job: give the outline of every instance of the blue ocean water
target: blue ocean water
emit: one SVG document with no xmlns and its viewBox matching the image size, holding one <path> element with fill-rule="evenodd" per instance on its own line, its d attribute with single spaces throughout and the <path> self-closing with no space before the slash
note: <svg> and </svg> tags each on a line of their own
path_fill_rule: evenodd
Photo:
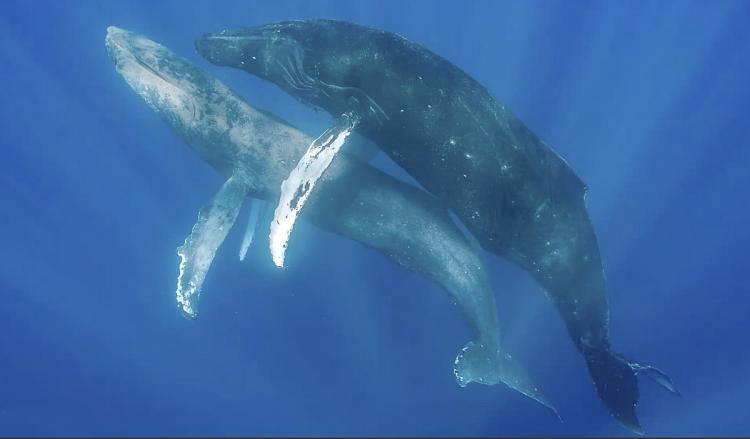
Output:
<svg viewBox="0 0 750 439">
<path fill-rule="evenodd" d="M 461 315 L 437 286 L 363 246 L 304 224 L 297 230 L 284 272 L 273 268 L 265 241 L 253 246 L 245 262 L 236 260 L 243 227 L 235 227 L 219 252 L 205 283 L 200 320 L 188 321 L 175 308 L 174 293 L 179 261 L 175 251 L 190 231 L 198 210 L 219 188 L 223 180 L 203 162 L 153 113 L 116 73 L 103 45 L 107 25 L 117 25 L 158 41 L 230 84 L 253 104 L 274 112 L 315 135 L 330 121 L 248 74 L 212 66 L 195 53 L 193 39 L 206 32 L 293 18 L 338 18 L 397 32 L 447 58 L 481 82 L 566 159 L 589 186 L 587 202 L 605 263 L 611 309 L 611 337 L 617 350 L 669 372 L 683 396 L 679 399 L 642 379 L 638 414 L 648 435 L 750 435 L 747 401 L 750 365 L 748 275 L 750 158 L 747 129 L 750 124 L 750 3 L 743 1 L 577 1 L 335 1 L 69 1 L 4 1 L 0 15 L 0 292 L 0 435 L 627 435 L 598 401 L 583 362 L 559 318 L 532 278 L 506 261 L 486 254 L 506 345 L 528 368 L 561 413 L 561 423 L 542 407 L 502 386 L 457 386 L 451 370 L 454 357 L 470 336 Z M 403 177 L 382 155 L 375 162 Z"/>
</svg>

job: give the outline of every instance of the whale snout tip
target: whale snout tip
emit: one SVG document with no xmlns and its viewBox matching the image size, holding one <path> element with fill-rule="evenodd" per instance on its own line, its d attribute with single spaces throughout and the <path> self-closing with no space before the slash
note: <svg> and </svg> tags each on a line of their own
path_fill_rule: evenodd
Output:
<svg viewBox="0 0 750 439">
<path fill-rule="evenodd" d="M 126 39 L 124 38 L 126 31 L 115 26 L 108 26 L 105 40 L 106 49 L 112 59 L 117 62 L 122 56 L 124 52 L 127 52 L 125 43 Z"/>
<path fill-rule="evenodd" d="M 105 40 L 111 44 L 114 43 L 120 45 L 124 44 L 124 42 L 128 40 L 127 36 L 132 35 L 131 32 L 116 26 L 108 26 Z"/>
<path fill-rule="evenodd" d="M 111 37 L 115 36 L 120 35 L 126 32 L 125 30 L 116 26 L 108 26 L 106 30 L 107 32 L 107 37 Z"/>
</svg>

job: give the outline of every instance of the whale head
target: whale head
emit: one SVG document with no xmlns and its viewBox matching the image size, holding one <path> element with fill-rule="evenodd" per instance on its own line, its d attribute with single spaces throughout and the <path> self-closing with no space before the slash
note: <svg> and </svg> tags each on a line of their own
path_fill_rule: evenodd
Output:
<svg viewBox="0 0 750 439">
<path fill-rule="evenodd" d="M 229 128 L 238 123 L 239 111 L 232 111 L 240 104 L 227 87 L 163 46 L 143 36 L 110 25 L 105 41 L 106 48 L 116 67 L 117 71 L 143 100 L 166 121 L 207 161 L 220 170 L 229 167 L 231 152 L 215 146 L 227 144 L 215 140 L 227 135 Z"/>
<path fill-rule="evenodd" d="M 371 123 L 381 124 L 388 119 L 380 104 L 366 94 L 357 78 L 362 78 L 362 66 L 372 66 L 372 60 L 379 57 L 366 42 L 349 40 L 352 24 L 327 20 L 291 20 L 254 27 L 235 29 L 206 34 L 196 40 L 196 51 L 213 64 L 240 69 L 275 84 L 300 101 L 312 107 L 325 110 L 335 116 L 347 113 L 356 114 L 364 126 Z"/>
<path fill-rule="evenodd" d="M 215 65 L 239 68 L 267 80 L 274 82 L 283 78 L 287 74 L 296 79 L 296 73 L 290 69 L 301 68 L 305 50 L 295 26 L 296 21 L 269 24 L 261 26 L 229 30 L 206 34 L 196 40 L 195 47 L 199 54 Z"/>
<path fill-rule="evenodd" d="M 274 83 L 298 99 L 309 105 L 318 106 L 322 97 L 319 83 L 310 71 L 310 66 L 306 66 L 306 42 L 301 37 L 299 30 L 301 22 L 289 21 L 248 28 L 229 30 L 206 34 L 196 40 L 195 45 L 197 52 L 213 64 L 240 69 L 263 79 Z"/>
<path fill-rule="evenodd" d="M 171 122 L 191 126 L 199 122 L 201 117 L 201 103 L 196 97 L 200 93 L 194 68 L 163 46 L 143 36 L 110 25 L 107 31 L 105 42 L 109 55 L 115 63 L 116 69 L 133 89 L 156 111 Z"/>
</svg>

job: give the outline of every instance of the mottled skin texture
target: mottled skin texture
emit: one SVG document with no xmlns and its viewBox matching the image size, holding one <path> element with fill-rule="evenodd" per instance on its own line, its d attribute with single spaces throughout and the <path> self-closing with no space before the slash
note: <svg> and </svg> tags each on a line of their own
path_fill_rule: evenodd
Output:
<svg viewBox="0 0 750 439">
<path fill-rule="evenodd" d="M 456 213 L 485 249 L 508 259 L 523 267 L 543 286 L 565 322 L 574 343 L 585 358 L 600 397 L 619 421 L 635 431 L 641 431 L 634 409 L 638 396 L 637 380 L 627 361 L 611 350 L 608 332 L 608 305 L 599 249 L 584 203 L 585 186 L 564 161 L 474 79 L 443 58 L 398 35 L 345 22 L 325 20 L 297 20 L 205 35 L 196 42 L 198 52 L 214 64 L 239 68 L 273 82 L 304 103 L 321 108 L 336 116 L 352 110 L 364 118 L 358 131 L 375 142 L 390 157 Z"/>
<path fill-rule="evenodd" d="M 376 249 L 403 267 L 424 275 L 445 289 L 464 314 L 476 343 L 487 347 L 482 365 L 492 369 L 490 380 L 501 381 L 548 406 L 521 366 L 501 351 L 495 300 L 480 258 L 436 198 L 351 157 L 342 155 L 336 158 L 321 182 L 319 191 L 313 194 L 303 216 L 318 226 Z M 160 45 L 144 37 L 116 28 L 109 28 L 106 45 L 119 71 L 132 88 L 207 162 L 226 178 L 233 176 L 241 178 L 250 196 L 277 202 L 281 184 L 312 141 L 308 136 L 275 116 L 253 107 L 220 82 Z"/>
</svg>

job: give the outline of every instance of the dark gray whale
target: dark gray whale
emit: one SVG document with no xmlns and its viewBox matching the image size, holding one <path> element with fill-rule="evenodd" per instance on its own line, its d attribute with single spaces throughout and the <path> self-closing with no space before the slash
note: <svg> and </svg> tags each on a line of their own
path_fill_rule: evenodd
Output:
<svg viewBox="0 0 750 439">
<path fill-rule="evenodd" d="M 196 153 L 228 180 L 211 202 L 200 211 L 198 221 L 178 253 L 182 258 L 177 290 L 178 308 L 188 317 L 196 319 L 202 284 L 216 252 L 233 225 L 245 196 L 267 200 L 278 198 L 279 185 L 300 158 L 311 140 L 308 136 L 276 117 L 253 107 L 219 81 L 150 39 L 112 26 L 107 32 L 106 45 L 118 71 L 134 91 L 145 100 Z M 445 289 L 463 313 L 474 338 L 460 353 L 455 363 L 457 377 L 472 378 L 462 369 L 469 366 L 492 384 L 502 382 L 554 410 L 518 362 L 501 348 L 495 299 L 480 257 L 449 216 L 447 210 L 431 195 L 345 154 L 338 157 L 326 174 L 303 217 L 319 227 L 361 243 L 380 252 L 402 267 L 423 275 Z M 239 254 L 243 257 L 254 230 L 253 223 L 259 217 L 255 209 Z"/>
<path fill-rule="evenodd" d="M 398 35 L 349 23 L 326 20 L 296 20 L 204 35 L 195 42 L 198 52 L 213 64 L 238 68 L 273 82 L 307 105 L 326 110 L 335 117 L 354 114 L 358 119 L 357 131 L 374 141 L 384 152 L 453 210 L 486 250 L 509 259 L 527 270 L 544 288 L 564 320 L 573 341 L 585 360 L 599 396 L 619 422 L 637 433 L 642 431 L 634 409 L 638 399 L 637 373 L 644 372 L 673 391 L 670 380 L 658 370 L 629 361 L 614 351 L 609 342 L 607 294 L 597 240 L 584 203 L 586 187 L 566 162 L 544 143 L 479 83 L 445 59 Z"/>
</svg>

